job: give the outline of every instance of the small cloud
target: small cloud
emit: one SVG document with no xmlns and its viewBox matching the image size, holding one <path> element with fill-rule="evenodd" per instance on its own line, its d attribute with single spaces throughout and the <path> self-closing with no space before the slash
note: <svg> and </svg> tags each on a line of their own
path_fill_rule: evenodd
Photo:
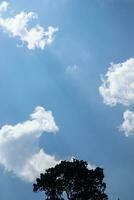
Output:
<svg viewBox="0 0 134 200">
<path fill-rule="evenodd" d="M 75 65 L 68 65 L 66 68 L 66 72 L 69 73 L 73 73 L 77 72 L 79 68 L 78 65 L 74 64 Z"/>
<path fill-rule="evenodd" d="M 123 121 L 120 127 L 118 128 L 122 131 L 123 131 L 126 136 L 134 135 L 134 112 L 130 111 L 131 110 L 126 110 L 123 115 Z"/>
<path fill-rule="evenodd" d="M 0 5 L 0 12 L 4 12 L 7 11 L 8 7 L 9 7 L 9 3 L 5 1 L 3 1 Z"/>
<path fill-rule="evenodd" d="M 11 171 L 12 172 L 23 179 L 27 181 L 32 181 L 39 176 L 40 173 L 45 171 L 48 168 L 56 165 L 56 164 L 60 161 L 55 158 L 55 156 L 47 154 L 44 150 L 39 148 L 39 140 L 41 136 L 44 132 L 48 132 L 55 133 L 59 130 L 58 126 L 57 126 L 52 113 L 51 111 L 46 111 L 43 107 L 37 106 L 39 107 L 36 107 L 34 112 L 30 115 L 30 119 L 26 121 L 19 123 L 15 125 L 4 125 L 0 130 L 0 164 L 4 166 L 7 171 Z"/>
<path fill-rule="evenodd" d="M 43 27 L 38 24 L 31 28 L 28 28 L 28 23 L 29 25 L 30 20 L 37 19 L 38 17 L 38 15 L 36 13 L 32 12 L 21 12 L 19 13 L 12 17 L 6 18 L 0 17 L 0 25 L 3 29 L 5 31 L 12 37 L 17 37 L 21 40 L 22 44 L 26 44 L 27 48 L 31 50 L 31 49 L 34 50 L 35 48 L 39 48 L 43 50 L 46 46 L 46 45 L 50 45 L 54 40 L 55 36 L 55 32 L 59 31 L 57 27 L 49 26 L 46 31 Z M 9 5 L 7 2 L 2 2 L 0 5 L 0 12 L 5 11 L 7 11 L 7 9 Z"/>
</svg>

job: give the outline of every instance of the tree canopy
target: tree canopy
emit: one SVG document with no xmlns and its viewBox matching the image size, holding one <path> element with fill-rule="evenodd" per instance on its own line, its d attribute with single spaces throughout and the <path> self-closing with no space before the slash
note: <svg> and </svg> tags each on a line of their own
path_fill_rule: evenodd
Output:
<svg viewBox="0 0 134 200">
<path fill-rule="evenodd" d="M 39 178 L 36 179 L 36 183 L 33 184 L 33 191 L 35 192 L 40 191 L 44 191 L 46 196 L 46 200 L 62 200 L 66 199 L 73 200 L 107 200 L 108 198 L 107 194 L 105 193 L 106 185 L 103 181 L 104 177 L 103 169 L 98 167 L 94 169 L 88 169 L 88 164 L 86 161 L 73 159 L 75 160 L 71 161 L 61 161 L 61 163 L 56 165 L 55 167 L 47 169 L 45 173 L 41 173 Z"/>
</svg>

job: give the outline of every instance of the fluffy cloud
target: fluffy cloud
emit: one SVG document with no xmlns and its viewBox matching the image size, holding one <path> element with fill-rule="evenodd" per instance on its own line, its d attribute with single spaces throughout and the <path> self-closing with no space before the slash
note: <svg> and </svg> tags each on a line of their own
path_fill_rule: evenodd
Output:
<svg viewBox="0 0 134 200">
<path fill-rule="evenodd" d="M 134 135 L 134 112 L 130 111 L 131 110 L 126 110 L 123 115 L 123 122 L 120 127 L 120 130 L 124 132 L 126 136 Z"/>
<path fill-rule="evenodd" d="M 20 12 L 20 13 L 12 17 L 6 18 L 0 17 L 0 25 L 3 29 L 5 31 L 10 34 L 11 37 L 18 37 L 21 41 L 22 43 L 26 43 L 28 49 L 33 49 L 37 48 L 44 49 L 46 45 L 50 45 L 53 42 L 54 38 L 54 33 L 59 29 L 52 26 L 49 26 L 46 31 L 42 26 L 38 25 L 38 24 L 31 28 L 28 28 L 29 21 L 32 19 L 37 19 L 38 17 L 36 13 L 31 12 L 25 13 L 27 12 Z M 0 11 L 6 11 L 8 7 L 8 3 L 6 2 L 2 2 L 0 5 Z"/>
<path fill-rule="evenodd" d="M 44 170 L 54 166 L 60 162 L 56 160 L 55 157 L 46 153 L 45 153 L 43 149 L 40 149 L 40 151 L 32 156 L 31 159 L 29 159 L 22 170 L 20 174 L 24 179 L 29 180 L 33 182 L 35 179 L 35 178 L 39 177 L 40 172 L 44 172 Z"/>
<path fill-rule="evenodd" d="M 125 62 L 117 64 L 111 64 L 111 65 L 103 80 L 101 81 L 103 82 L 101 86 L 99 88 L 100 93 L 102 96 L 104 100 L 104 103 L 111 106 L 115 106 L 117 104 L 122 104 L 126 106 L 127 106 L 134 103 L 134 59 L 132 58 L 130 59 L 129 59 Z"/>
<path fill-rule="evenodd" d="M 58 131 L 58 127 L 55 122 L 54 118 L 51 111 L 47 111 L 42 107 L 36 107 L 34 112 L 30 115 L 30 119 L 24 122 L 16 124 L 17 125 L 4 125 L 0 130 L 0 164 L 4 166 L 6 170 L 14 172 L 16 175 L 28 181 L 32 181 L 42 172 L 46 169 L 57 164 L 59 162 L 55 157 L 44 152 L 44 150 L 39 148 L 38 141 L 39 143 L 39 139 L 44 132 L 50 132 L 55 133 Z"/>
</svg>

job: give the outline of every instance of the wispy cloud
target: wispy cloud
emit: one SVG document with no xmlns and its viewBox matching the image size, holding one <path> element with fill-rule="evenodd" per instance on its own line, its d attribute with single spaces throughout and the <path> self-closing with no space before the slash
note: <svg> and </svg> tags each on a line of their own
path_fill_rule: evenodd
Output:
<svg viewBox="0 0 134 200">
<path fill-rule="evenodd" d="M 4 166 L 6 170 L 14 172 L 16 175 L 28 181 L 32 181 L 42 172 L 46 169 L 52 166 L 53 166 L 59 162 L 54 156 L 47 154 L 44 150 L 39 148 L 39 139 L 44 132 L 49 132 L 56 133 L 59 129 L 55 122 L 53 115 L 51 111 L 47 111 L 42 107 L 37 106 L 39 107 L 36 107 L 34 112 L 30 115 L 30 119 L 24 122 L 16 124 L 17 125 L 4 125 L 0 130 L 0 164 Z"/>
<path fill-rule="evenodd" d="M 9 7 L 9 3 L 5 1 L 3 1 L 0 5 L 0 12 L 4 12 L 7 11 L 8 7 Z"/>
<path fill-rule="evenodd" d="M 55 36 L 54 34 L 58 31 L 58 28 L 57 27 L 49 26 L 46 31 L 43 27 L 38 24 L 32 27 L 33 28 L 28 28 L 28 23 L 29 25 L 30 20 L 39 18 L 38 17 L 38 15 L 36 13 L 32 12 L 21 12 L 15 15 L 16 16 L 6 18 L 0 17 L 0 25 L 3 29 L 5 31 L 10 34 L 11 37 L 17 37 L 22 41 L 20 42 L 25 43 L 28 49 L 32 49 L 39 48 L 43 50 L 44 49 L 46 45 L 50 45 L 54 40 Z M 9 4 L 5 1 L 0 4 L 0 12 L 5 11 L 7 11 Z"/>
<path fill-rule="evenodd" d="M 74 64 L 75 65 L 68 65 L 66 68 L 66 73 L 73 73 L 77 72 L 79 68 L 78 65 Z"/>
</svg>

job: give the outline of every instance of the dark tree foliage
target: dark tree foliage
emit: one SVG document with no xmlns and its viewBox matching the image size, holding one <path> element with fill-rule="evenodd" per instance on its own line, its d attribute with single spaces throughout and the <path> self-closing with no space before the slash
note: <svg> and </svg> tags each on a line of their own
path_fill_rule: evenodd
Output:
<svg viewBox="0 0 134 200">
<path fill-rule="evenodd" d="M 33 191 L 35 192 L 40 191 L 44 191 L 46 195 L 46 200 L 62 200 L 66 199 L 73 200 L 107 200 L 108 198 L 105 192 L 106 185 L 103 181 L 104 178 L 103 169 L 98 167 L 94 169 L 89 170 L 87 162 L 82 160 L 80 161 L 75 159 L 71 162 L 72 161 L 61 161 L 61 163 L 56 165 L 54 168 L 50 168 L 46 170 L 46 173 L 42 174 L 40 174 L 40 178 L 37 178 L 35 184 L 33 184 Z"/>
</svg>

